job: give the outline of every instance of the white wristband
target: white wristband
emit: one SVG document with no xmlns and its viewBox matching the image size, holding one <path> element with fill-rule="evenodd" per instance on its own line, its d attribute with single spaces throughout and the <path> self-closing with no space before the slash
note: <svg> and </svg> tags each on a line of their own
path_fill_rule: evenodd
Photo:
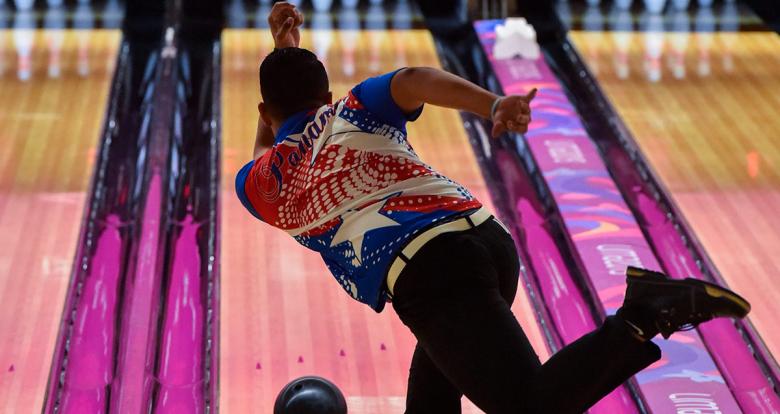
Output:
<svg viewBox="0 0 780 414">
<path fill-rule="evenodd" d="M 490 120 L 493 121 L 494 119 L 495 113 L 503 97 L 499 97 L 495 99 L 491 107 L 490 116 Z"/>
</svg>

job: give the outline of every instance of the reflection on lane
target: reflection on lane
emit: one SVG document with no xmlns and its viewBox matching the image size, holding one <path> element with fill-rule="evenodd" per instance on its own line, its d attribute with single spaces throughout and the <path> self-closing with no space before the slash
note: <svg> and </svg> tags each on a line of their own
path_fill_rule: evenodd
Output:
<svg viewBox="0 0 780 414">
<path fill-rule="evenodd" d="M 95 30 L 84 39 L 74 30 L 36 30 L 23 27 L 24 20 L 31 18 L 21 13 L 12 18 L 0 11 L 0 139 L 4 148 L 0 153 L 0 265 L 0 299 L 4 305 L 4 312 L 0 313 L 0 366 L 6 374 L 0 380 L 0 412 L 35 412 L 41 410 L 65 294 L 69 278 L 92 165 L 119 41 L 119 31 Z M 115 280 L 109 272 L 101 283 L 81 287 L 95 292 L 100 297 L 110 291 Z M 104 240 L 116 240 L 115 229 L 101 234 Z M 79 61 L 91 69 L 87 75 L 78 74 Z M 98 355 L 106 342 L 96 338 L 95 349 Z"/>
</svg>

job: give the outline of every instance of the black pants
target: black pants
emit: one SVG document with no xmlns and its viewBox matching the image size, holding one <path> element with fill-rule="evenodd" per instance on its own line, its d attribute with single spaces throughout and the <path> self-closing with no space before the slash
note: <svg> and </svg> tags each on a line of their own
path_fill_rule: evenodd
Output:
<svg viewBox="0 0 780 414">
<path fill-rule="evenodd" d="M 410 369 L 407 398 L 407 414 L 444 414 L 461 412 L 460 399 L 464 394 L 488 414 L 519 413 L 581 413 L 636 373 L 660 358 L 660 349 L 650 341 L 642 343 L 631 335 L 624 323 L 615 317 L 608 317 L 602 326 L 559 351 L 542 365 L 510 309 L 517 290 L 519 267 L 518 258 L 512 238 L 498 223 L 491 219 L 479 226 L 463 232 L 441 234 L 426 244 L 406 266 L 395 284 L 393 305 L 403 323 L 409 327 L 418 341 Z"/>
</svg>

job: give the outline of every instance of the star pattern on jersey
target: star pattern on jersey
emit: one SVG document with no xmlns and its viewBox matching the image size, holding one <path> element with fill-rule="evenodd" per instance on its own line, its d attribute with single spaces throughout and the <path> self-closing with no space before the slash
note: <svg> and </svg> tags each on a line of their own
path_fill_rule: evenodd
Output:
<svg viewBox="0 0 780 414">
<path fill-rule="evenodd" d="M 394 226 L 400 226 L 401 224 L 380 213 L 390 197 L 381 201 L 373 203 L 359 210 L 352 210 L 349 214 L 344 216 L 344 220 L 351 218 L 349 226 L 340 226 L 329 245 L 332 247 L 346 241 L 350 242 L 354 251 L 358 261 L 362 263 L 362 247 L 365 234 L 376 229 Z M 349 236 L 352 232 L 347 228 L 358 228 L 364 230 L 362 234 L 349 240 Z"/>
</svg>

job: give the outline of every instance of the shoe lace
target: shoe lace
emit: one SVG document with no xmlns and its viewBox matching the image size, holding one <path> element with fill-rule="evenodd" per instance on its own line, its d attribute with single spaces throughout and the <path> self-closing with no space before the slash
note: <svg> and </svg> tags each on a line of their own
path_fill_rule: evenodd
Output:
<svg viewBox="0 0 780 414">
<path fill-rule="evenodd" d="M 689 321 L 685 322 L 678 321 L 679 315 L 676 317 L 670 315 L 657 321 L 656 325 L 663 337 L 668 339 L 671 334 L 675 332 L 689 331 L 695 329 L 697 325 L 704 321 L 711 319 L 712 318 L 702 314 L 695 314 L 688 317 Z"/>
</svg>

